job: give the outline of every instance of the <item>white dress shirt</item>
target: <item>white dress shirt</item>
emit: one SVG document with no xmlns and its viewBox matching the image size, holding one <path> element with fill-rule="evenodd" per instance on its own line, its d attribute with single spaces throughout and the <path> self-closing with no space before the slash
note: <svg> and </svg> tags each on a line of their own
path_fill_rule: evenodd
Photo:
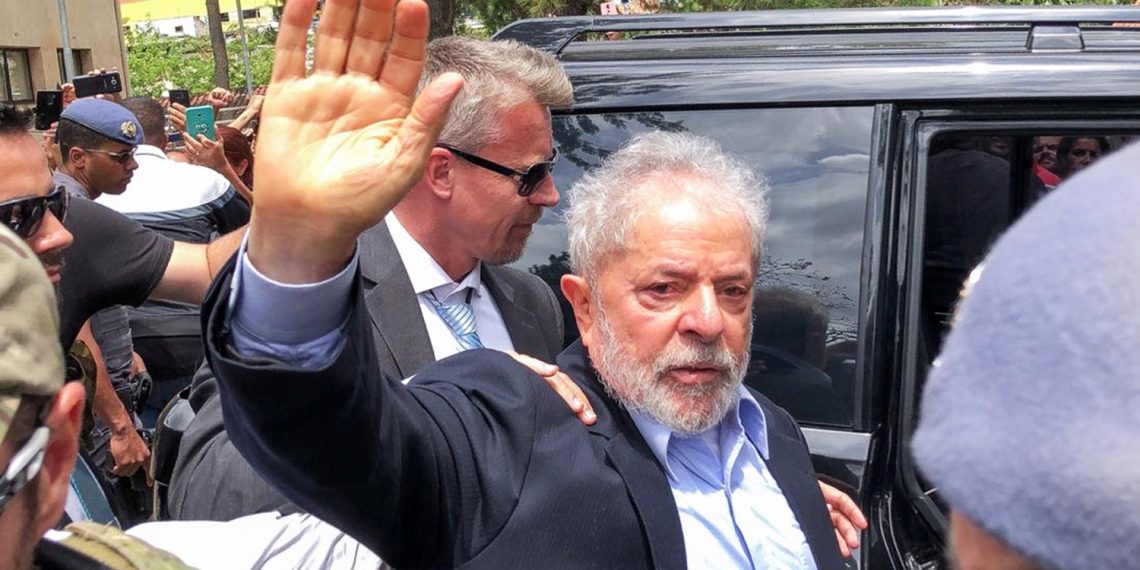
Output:
<svg viewBox="0 0 1140 570">
<path fill-rule="evenodd" d="M 476 330 L 484 347 L 504 351 L 513 350 L 514 348 L 505 324 L 492 296 L 482 281 L 481 274 L 481 261 L 458 283 L 452 280 L 437 262 L 407 231 L 392 212 L 383 220 L 387 225 L 417 297 L 436 360 L 442 359 L 460 352 L 461 348 L 450 327 L 445 323 L 427 298 L 432 292 L 441 303 L 455 302 L 454 296 L 464 296 L 468 287 L 473 288 L 470 304 L 475 316 Z"/>
<path fill-rule="evenodd" d="M 95 201 L 122 214 L 148 214 L 163 213 L 167 219 L 176 213 L 183 212 L 182 217 L 200 216 L 209 211 L 215 202 L 229 200 L 235 192 L 226 178 L 212 169 L 203 166 L 181 163 L 169 159 L 161 149 L 146 144 L 138 146 L 134 156 L 138 166 L 124 192 L 118 195 L 103 193 Z"/>
</svg>

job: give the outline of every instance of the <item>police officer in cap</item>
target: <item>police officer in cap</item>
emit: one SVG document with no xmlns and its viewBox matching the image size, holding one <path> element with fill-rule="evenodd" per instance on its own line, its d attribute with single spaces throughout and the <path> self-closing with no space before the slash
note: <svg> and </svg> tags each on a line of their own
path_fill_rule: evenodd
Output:
<svg viewBox="0 0 1140 570">
<path fill-rule="evenodd" d="M 55 184 L 64 188 L 77 201 L 94 200 L 104 193 L 121 194 L 138 166 L 133 154 L 144 138 L 142 127 L 134 114 L 120 105 L 107 100 L 87 98 L 75 101 L 64 110 L 57 127 L 56 139 L 60 147 L 62 163 L 53 176 Z M 108 482 L 120 502 L 140 517 L 148 506 L 135 495 L 148 496 L 145 475 L 137 470 L 149 460 L 148 444 L 135 429 L 140 425 L 133 413 L 135 402 L 147 389 L 131 385 L 128 378 L 109 378 L 88 376 L 88 391 L 94 394 L 91 409 L 102 422 L 92 431 L 84 430 L 85 449 L 107 475 L 115 475 Z M 90 327 L 79 332 L 83 347 L 73 346 L 72 352 L 82 356 L 87 349 L 95 360 L 104 361 L 114 369 L 131 362 L 131 339 L 125 312 L 114 309 L 91 316 Z M 65 222 L 77 237 L 95 235 L 82 228 L 98 222 L 81 207 L 77 218 Z M 128 275 L 130 269 L 126 265 L 105 267 L 109 271 Z M 75 287 L 77 273 L 63 287 Z M 145 249 L 130 253 L 136 257 L 145 257 Z M 137 479 L 134 483 L 116 478 L 133 476 Z M 84 272 L 83 281 L 93 280 L 91 272 Z M 127 520 L 134 519 L 125 511 L 118 513 Z M 67 262 L 77 261 L 69 254 Z M 106 238 L 99 237 L 96 241 L 105 242 Z"/>
<path fill-rule="evenodd" d="M 135 116 L 126 108 L 106 100 L 88 98 L 75 101 L 62 113 L 57 129 L 56 139 L 60 146 L 62 163 L 54 176 L 55 183 L 65 186 L 71 195 L 93 200 L 102 194 L 122 194 L 138 165 L 134 159 L 136 146 L 143 143 L 143 130 Z"/>
</svg>

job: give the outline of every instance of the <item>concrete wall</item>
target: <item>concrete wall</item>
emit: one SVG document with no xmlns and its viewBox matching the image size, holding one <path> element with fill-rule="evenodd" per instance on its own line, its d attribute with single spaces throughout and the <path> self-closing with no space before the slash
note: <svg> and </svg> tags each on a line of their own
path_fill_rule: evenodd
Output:
<svg viewBox="0 0 1140 570">
<path fill-rule="evenodd" d="M 56 49 L 62 48 L 58 0 L 0 0 L 0 47 L 28 49 L 32 90 L 54 89 L 61 76 Z M 82 71 L 88 71 L 100 67 L 117 67 L 123 75 L 125 85 L 129 87 L 129 79 L 126 74 L 125 48 L 122 39 L 118 2 L 114 0 L 67 0 L 67 5 L 72 50 L 78 50 Z"/>
</svg>

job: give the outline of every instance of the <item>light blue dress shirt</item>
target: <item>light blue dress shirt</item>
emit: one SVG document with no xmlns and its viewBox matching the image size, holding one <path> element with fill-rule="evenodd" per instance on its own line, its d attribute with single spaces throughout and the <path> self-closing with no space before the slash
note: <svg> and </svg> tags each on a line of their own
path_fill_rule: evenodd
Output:
<svg viewBox="0 0 1140 570">
<path fill-rule="evenodd" d="M 247 243 L 243 242 L 239 251 L 239 260 L 233 277 L 230 299 L 229 321 L 235 350 L 244 356 L 276 359 L 290 365 L 312 370 L 324 368 L 332 364 L 345 344 L 351 297 L 359 256 L 355 253 L 349 264 L 339 274 L 319 283 L 296 285 L 284 284 L 270 279 L 256 270 L 248 258 Z"/>
<path fill-rule="evenodd" d="M 679 512 L 684 538 L 688 569 L 723 569 L 732 568 L 778 570 L 803 569 L 814 570 L 816 566 L 805 537 L 793 512 L 766 464 L 769 456 L 764 412 L 746 388 L 741 387 L 739 404 L 731 409 L 721 423 L 704 433 L 693 437 L 681 437 L 645 413 L 634 410 L 630 414 L 666 473 Z"/>
<path fill-rule="evenodd" d="M 769 456 L 764 413 L 746 389 L 741 388 L 740 402 L 718 426 L 694 438 L 680 437 L 647 415 L 634 411 L 633 418 L 667 475 L 680 516 L 689 568 L 698 569 L 746 568 L 772 570 L 816 570 L 816 566 L 805 537 L 791 509 L 765 463 Z M 357 255 L 341 273 L 319 284 L 287 285 L 270 280 L 251 266 L 244 243 L 239 252 L 241 262 L 234 274 L 229 316 L 234 346 L 243 356 L 272 358 L 302 368 L 317 369 L 332 365 L 345 343 L 351 291 L 358 262 Z"/>
</svg>

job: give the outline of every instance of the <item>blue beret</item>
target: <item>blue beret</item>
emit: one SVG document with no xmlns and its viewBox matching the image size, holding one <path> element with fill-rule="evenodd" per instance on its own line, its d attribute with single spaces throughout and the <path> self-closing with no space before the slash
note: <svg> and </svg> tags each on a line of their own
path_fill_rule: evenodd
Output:
<svg viewBox="0 0 1140 570">
<path fill-rule="evenodd" d="M 1066 182 L 1029 211 L 998 242 L 970 279 L 954 318 L 953 328 L 928 378 L 912 448 L 920 469 L 953 508 L 1008 546 L 1047 567 L 1069 570 L 1137 567 L 1140 550 L 1140 285 L 1140 177 L 1135 166 L 1140 162 L 1140 146 L 1134 144 L 1101 161 Z"/>
<path fill-rule="evenodd" d="M 136 117 L 128 110 L 120 105 L 106 100 L 90 98 L 85 98 L 74 101 L 61 113 L 61 119 L 66 119 L 83 126 L 111 140 L 129 145 L 138 145 L 143 143 L 143 130 Z"/>
</svg>

